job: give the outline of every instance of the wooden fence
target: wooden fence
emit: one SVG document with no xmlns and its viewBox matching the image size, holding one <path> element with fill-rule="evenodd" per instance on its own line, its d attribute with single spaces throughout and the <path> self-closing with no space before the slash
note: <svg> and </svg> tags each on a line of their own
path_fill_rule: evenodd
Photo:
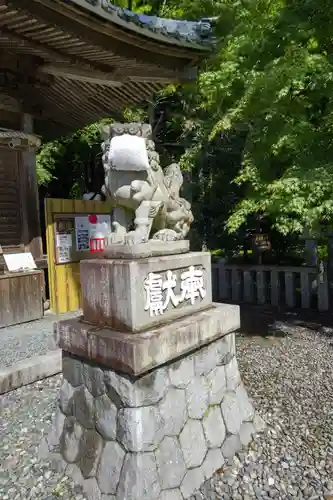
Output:
<svg viewBox="0 0 333 500">
<path fill-rule="evenodd" d="M 214 300 L 230 302 L 278 306 L 290 308 L 316 309 L 320 311 L 329 310 L 327 273 L 324 267 L 320 272 L 317 267 L 291 267 L 269 266 L 251 266 L 229 265 L 221 261 L 212 264 L 212 272 L 213 294 Z"/>
</svg>

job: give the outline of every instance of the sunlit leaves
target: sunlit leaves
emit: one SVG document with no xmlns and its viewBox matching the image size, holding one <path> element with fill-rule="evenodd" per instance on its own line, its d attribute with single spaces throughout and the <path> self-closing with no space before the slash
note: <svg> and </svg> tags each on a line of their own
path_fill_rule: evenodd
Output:
<svg viewBox="0 0 333 500">
<path fill-rule="evenodd" d="M 206 111 L 205 130 L 210 129 L 205 140 L 245 126 L 248 132 L 241 167 L 235 178 L 236 184 L 245 186 L 244 197 L 234 208 L 227 225 L 230 231 L 235 231 L 245 222 L 247 217 L 258 212 L 268 215 L 281 233 L 302 232 L 305 227 L 315 230 L 322 219 L 330 219 L 333 215 L 333 170 L 332 166 L 333 156 L 333 67 L 332 62 L 333 50 L 331 42 L 333 17 L 333 5 L 327 1 L 286 1 L 261 0 L 254 2 L 229 2 L 227 7 L 234 10 L 234 22 L 219 44 L 219 59 L 215 57 L 207 72 L 200 75 L 198 87 L 201 99 L 197 109 Z"/>
</svg>

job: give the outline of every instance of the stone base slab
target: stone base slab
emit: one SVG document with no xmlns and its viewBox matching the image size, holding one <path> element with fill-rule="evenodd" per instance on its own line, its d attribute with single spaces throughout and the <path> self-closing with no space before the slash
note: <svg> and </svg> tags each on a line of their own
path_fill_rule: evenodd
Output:
<svg viewBox="0 0 333 500">
<path fill-rule="evenodd" d="M 80 264 L 80 272 L 82 295 L 82 306 L 84 319 L 91 324 L 107 326 L 113 329 L 130 333 L 137 333 L 169 322 L 204 309 L 212 305 L 211 257 L 209 252 L 191 252 L 189 253 L 132 260 L 126 259 L 105 259 L 83 260 Z"/>
<path fill-rule="evenodd" d="M 118 244 L 113 244 L 106 247 L 103 253 L 104 258 L 112 259 L 116 258 L 125 259 L 138 259 L 166 255 L 181 254 L 189 252 L 189 241 L 187 240 L 173 241 L 167 242 L 156 240 L 150 240 L 146 243 L 136 244 L 132 245 Z"/>
<path fill-rule="evenodd" d="M 44 355 L 36 356 L 31 357 L 18 362 L 0 371 L 0 395 L 18 388 L 55 375 L 61 372 L 62 363 L 61 350 L 53 350 Z"/>
<path fill-rule="evenodd" d="M 239 328 L 240 324 L 240 316 L 239 305 L 215 304 L 208 309 L 176 321 L 157 329 L 153 329 L 137 334 L 127 334 L 106 328 L 99 328 L 86 323 L 79 318 L 65 320 L 55 324 L 55 334 L 57 343 L 62 350 L 77 356 L 132 375 L 138 375 L 143 373 L 201 347 Z"/>
<path fill-rule="evenodd" d="M 254 436 L 263 426 L 262 420 L 256 415 L 241 380 L 235 354 L 235 337 L 232 333 L 176 361 L 158 368 L 141 377 L 131 378 L 93 363 L 81 360 L 64 353 L 63 358 L 63 383 L 60 394 L 59 405 L 52 431 L 42 443 L 39 454 L 50 460 L 52 465 L 62 470 L 77 483 L 81 484 L 88 500 L 187 500 L 207 480 L 243 447 L 247 446 Z"/>
</svg>

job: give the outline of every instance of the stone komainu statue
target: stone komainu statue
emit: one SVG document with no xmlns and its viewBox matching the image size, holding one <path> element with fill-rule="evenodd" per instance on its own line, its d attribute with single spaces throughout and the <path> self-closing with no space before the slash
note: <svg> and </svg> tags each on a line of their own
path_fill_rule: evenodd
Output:
<svg viewBox="0 0 333 500">
<path fill-rule="evenodd" d="M 105 176 L 104 195 L 115 202 L 115 207 L 113 215 L 113 230 L 109 238 L 108 244 L 129 244 L 144 243 L 151 239 L 165 241 L 175 241 L 185 239 L 189 231 L 193 218 L 190 204 L 178 195 L 183 182 L 183 177 L 178 164 L 172 164 L 163 172 L 159 162 L 159 156 L 151 139 L 152 133 L 150 125 L 144 124 L 116 124 L 105 127 L 102 132 L 104 141 L 102 145 Z"/>
</svg>

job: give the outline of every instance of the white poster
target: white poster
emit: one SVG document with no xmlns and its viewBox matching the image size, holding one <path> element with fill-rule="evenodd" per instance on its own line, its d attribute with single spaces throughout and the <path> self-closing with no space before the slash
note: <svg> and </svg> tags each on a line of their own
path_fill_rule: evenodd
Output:
<svg viewBox="0 0 333 500">
<path fill-rule="evenodd" d="M 67 248 L 71 248 L 72 246 L 72 235 L 70 234 L 57 234 L 56 237 L 56 247 L 60 249 L 64 247 Z"/>
<path fill-rule="evenodd" d="M 75 225 L 76 243 L 76 247 L 77 251 L 81 252 L 85 251 L 89 251 L 90 246 L 89 245 L 89 225 L 88 216 L 78 216 L 80 217 L 75 217 Z"/>
<path fill-rule="evenodd" d="M 59 264 L 63 264 L 72 262 L 71 253 L 71 247 L 67 246 L 62 246 L 58 248 L 58 262 Z"/>
</svg>

